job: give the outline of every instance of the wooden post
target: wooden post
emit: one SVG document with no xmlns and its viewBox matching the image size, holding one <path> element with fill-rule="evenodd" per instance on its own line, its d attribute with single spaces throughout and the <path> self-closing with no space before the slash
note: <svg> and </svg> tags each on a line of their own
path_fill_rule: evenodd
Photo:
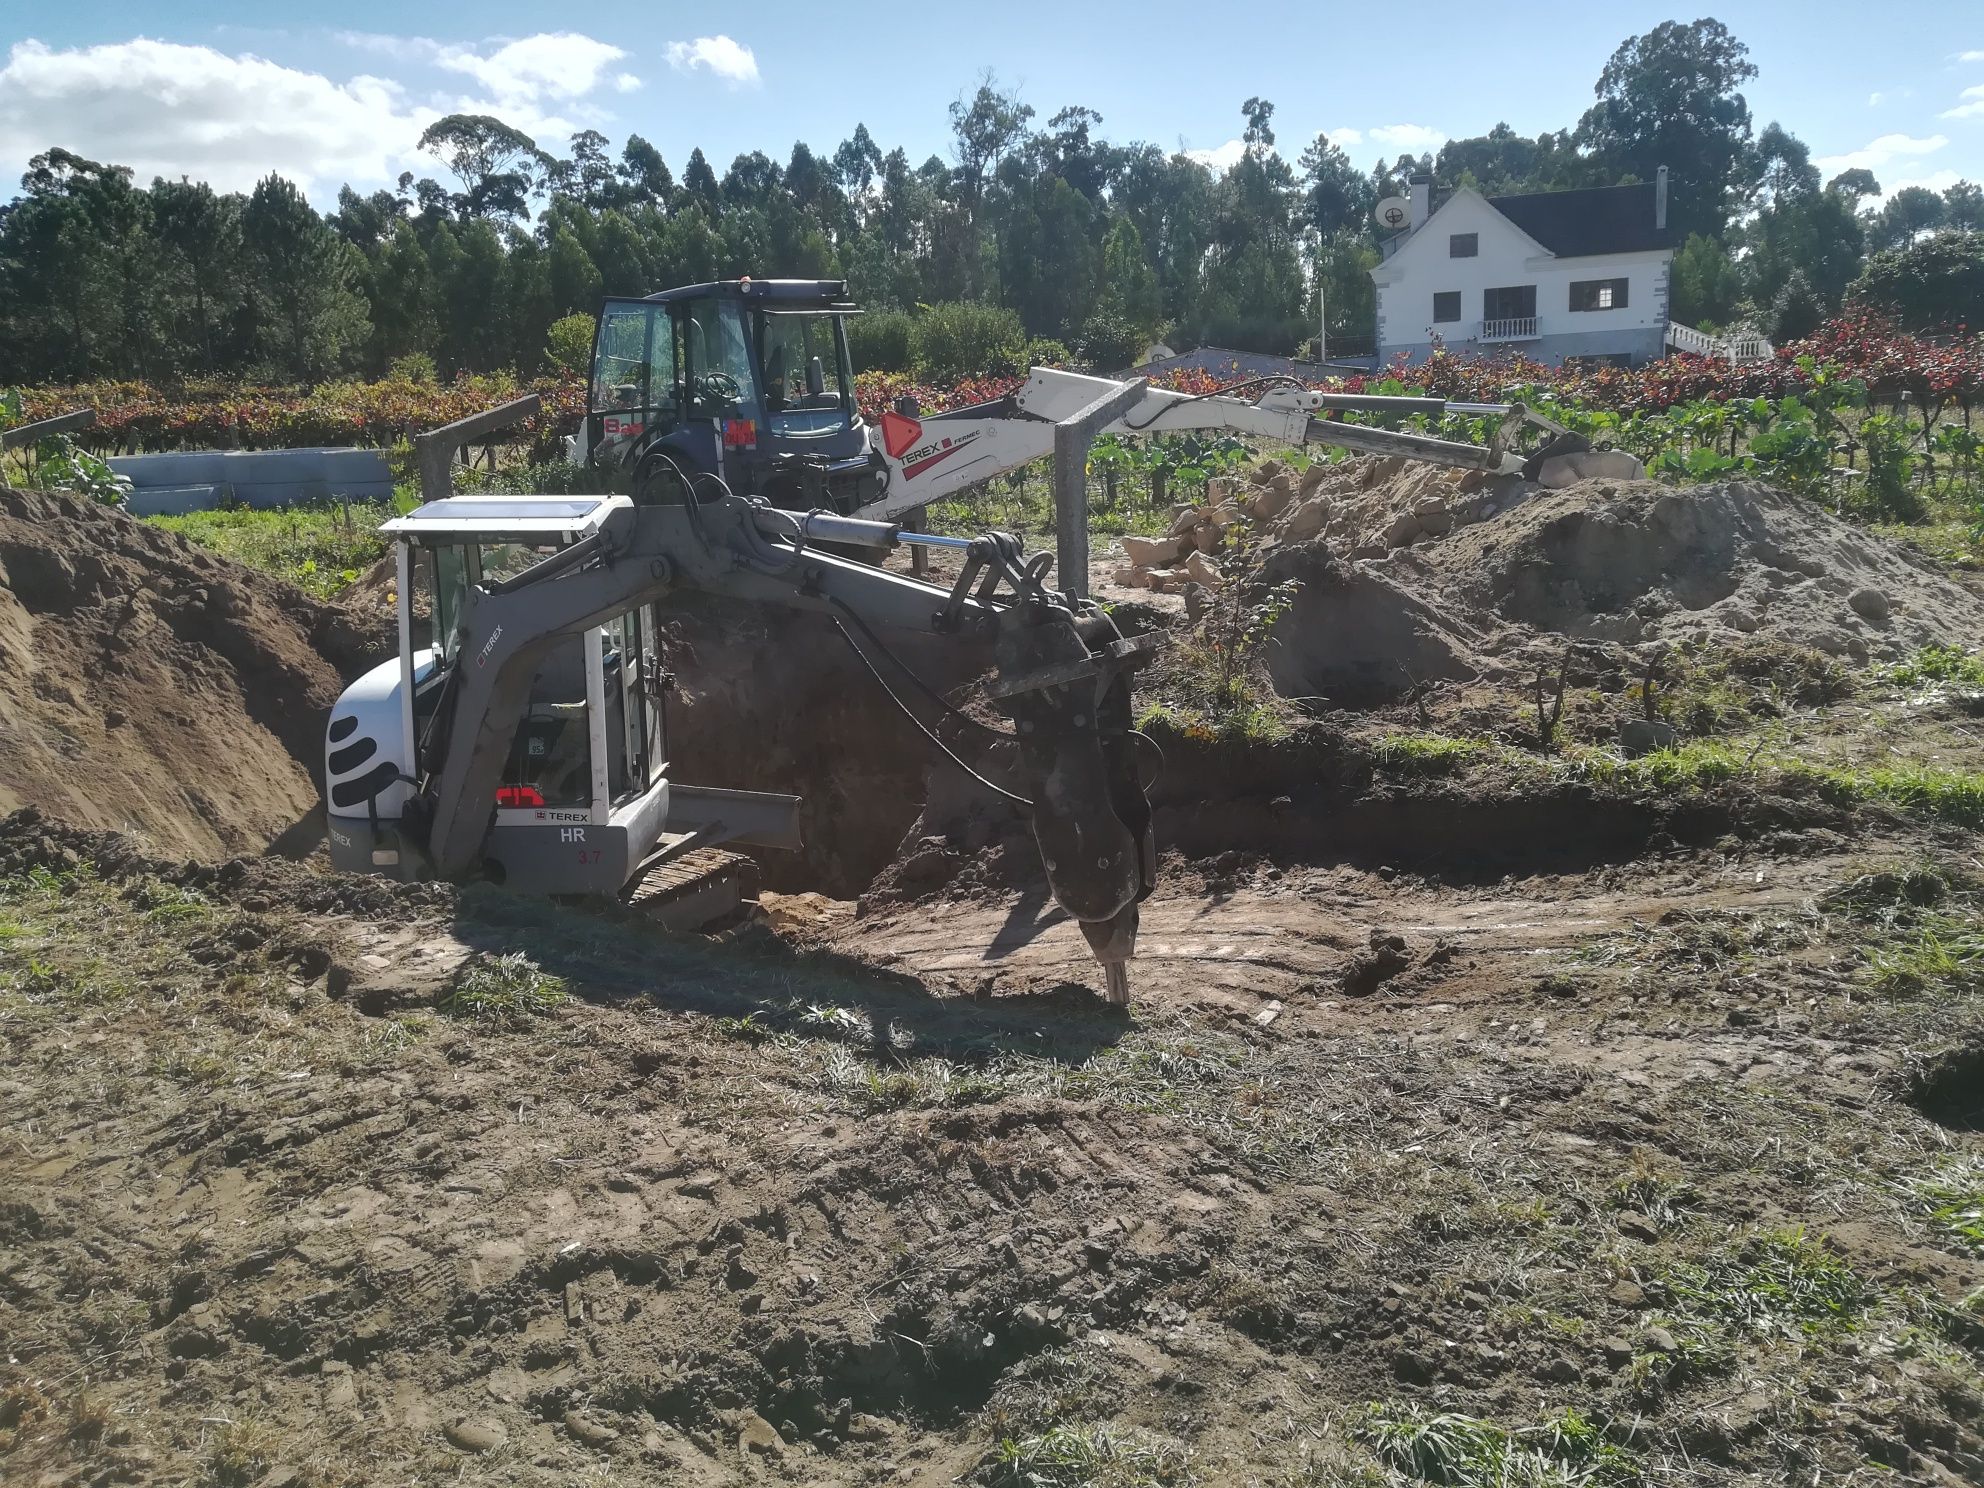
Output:
<svg viewBox="0 0 1984 1488">
<path fill-rule="evenodd" d="M 85 408 L 16 426 L 0 432 L 0 449 L 31 445 L 46 437 L 70 432 L 91 426 L 96 420 L 95 409 Z"/>
<path fill-rule="evenodd" d="M 1086 457 L 1095 435 L 1144 399 L 1149 380 L 1140 377 L 1118 387 L 1055 426 L 1052 487 L 1056 517 L 1057 568 L 1060 589 L 1073 598 L 1087 598 L 1089 593 L 1089 547 Z"/>
<path fill-rule="evenodd" d="M 422 502 L 444 499 L 452 493 L 452 468 L 458 452 L 475 438 L 529 418 L 540 410 L 541 397 L 533 393 L 416 436 L 414 441 Z"/>
</svg>

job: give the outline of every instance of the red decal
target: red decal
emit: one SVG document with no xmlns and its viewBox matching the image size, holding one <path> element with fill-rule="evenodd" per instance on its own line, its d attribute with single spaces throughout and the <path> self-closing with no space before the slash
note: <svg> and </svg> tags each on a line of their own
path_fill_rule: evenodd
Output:
<svg viewBox="0 0 1984 1488">
<path fill-rule="evenodd" d="M 954 441 L 946 437 L 940 444 L 934 444 L 916 452 L 903 467 L 904 477 L 912 479 L 941 462 L 973 442 L 979 436 L 975 433 Z"/>
<path fill-rule="evenodd" d="M 724 428 L 724 442 L 727 447 L 750 449 L 755 448 L 756 442 L 755 421 L 747 419 L 733 419 L 726 422 Z"/>
<path fill-rule="evenodd" d="M 899 459 L 912 448 L 921 436 L 922 428 L 919 422 L 893 411 L 885 411 L 880 419 L 885 451 L 890 458 Z"/>
</svg>

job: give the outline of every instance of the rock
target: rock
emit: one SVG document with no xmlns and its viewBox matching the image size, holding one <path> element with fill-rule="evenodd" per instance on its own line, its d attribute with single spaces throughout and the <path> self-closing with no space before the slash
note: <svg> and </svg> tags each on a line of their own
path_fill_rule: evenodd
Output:
<svg viewBox="0 0 1984 1488">
<path fill-rule="evenodd" d="M 1149 588 L 1147 571 L 1135 565 L 1124 565 L 1115 569 L 1112 574 L 1112 582 L 1119 587 L 1131 588 L 1142 587 Z"/>
<path fill-rule="evenodd" d="M 1239 502 L 1228 498 L 1212 508 L 1208 514 L 1208 521 L 1213 525 L 1221 528 L 1232 525 L 1244 519 L 1246 514 Z"/>
<path fill-rule="evenodd" d="M 885 1419 L 873 1415 L 856 1412 L 849 1417 L 846 1435 L 848 1439 L 856 1441 L 878 1441 L 888 1435 L 890 1423 Z"/>
<path fill-rule="evenodd" d="M 563 1414 L 563 1424 L 573 1437 L 587 1446 L 597 1449 L 605 1448 L 618 1440 L 620 1433 L 612 1428 L 595 1420 L 576 1409 L 569 1409 Z"/>
<path fill-rule="evenodd" d="M 1618 726 L 1618 736 L 1622 750 L 1631 758 L 1662 750 L 1673 749 L 1678 739 L 1678 733 L 1674 726 L 1658 719 L 1630 718 L 1621 720 Z"/>
<path fill-rule="evenodd" d="M 1648 1243 L 1659 1240 L 1659 1228 L 1647 1215 L 1633 1211 L 1626 1211 L 1620 1215 L 1617 1221 L 1617 1228 L 1622 1235 Z"/>
<path fill-rule="evenodd" d="M 761 1416 L 754 1412 L 745 1412 L 739 1423 L 738 1444 L 741 1451 L 764 1456 L 777 1455 L 783 1450 L 785 1443 L 776 1429 Z"/>
<path fill-rule="evenodd" d="M 1217 566 L 1201 552 L 1193 552 L 1184 564 L 1184 571 L 1192 581 L 1209 589 L 1218 589 L 1224 580 Z"/>
<path fill-rule="evenodd" d="M 1303 471 L 1296 484 L 1297 491 L 1304 497 L 1310 496 L 1320 487 L 1328 472 L 1329 466 L 1318 460 Z"/>
<path fill-rule="evenodd" d="M 1644 1304 L 1647 1296 L 1642 1288 L 1630 1280 L 1622 1279 L 1613 1284 L 1607 1293 L 1608 1300 L 1621 1307 L 1637 1308 Z"/>
<path fill-rule="evenodd" d="M 1388 548 L 1408 547 L 1423 532 L 1419 518 L 1412 512 L 1400 512 L 1393 516 L 1383 530 L 1381 539 Z"/>
<path fill-rule="evenodd" d="M 1158 568 L 1145 571 L 1143 585 L 1156 593 L 1165 593 L 1174 592 L 1185 580 L 1180 570 Z"/>
<path fill-rule="evenodd" d="M 460 1450 L 475 1454 L 485 1454 L 503 1446 L 507 1440 L 506 1433 L 499 1423 L 483 1419 L 466 1419 L 446 1426 L 442 1431 L 445 1439 Z"/>
<path fill-rule="evenodd" d="M 1211 597 L 1206 588 L 1200 584 L 1188 582 L 1182 586 L 1181 593 L 1188 622 L 1195 624 L 1210 610 Z"/>
<path fill-rule="evenodd" d="M 1187 536 L 1204 518 L 1203 510 L 1194 505 L 1188 505 L 1176 509 L 1167 535 L 1174 537 Z"/>
<path fill-rule="evenodd" d="M 1546 1363 L 1540 1371 L 1542 1377 L 1553 1382 L 1562 1383 L 1571 1383 L 1582 1379 L 1582 1371 L 1574 1360 L 1566 1355 L 1559 1355 Z"/>
<path fill-rule="evenodd" d="M 1718 612 L 1722 622 L 1732 629 L 1744 633 L 1752 633 L 1758 630 L 1761 622 L 1753 612 L 1740 606 L 1732 606 Z"/>
<path fill-rule="evenodd" d="M 1255 469 L 1254 476 L 1256 481 L 1264 484 L 1283 477 L 1285 468 L 1278 460 L 1270 458 L 1261 462 Z"/>
<path fill-rule="evenodd" d="M 1600 479 L 1635 480 L 1645 479 L 1644 463 L 1622 450 L 1577 452 L 1557 455 L 1543 461 L 1538 476 L 1538 483 L 1549 489 L 1560 489 L 1583 481 Z"/>
<path fill-rule="evenodd" d="M 1271 521 L 1288 509 L 1295 499 L 1293 491 L 1282 484 L 1288 477 L 1277 477 L 1277 484 L 1255 491 L 1243 504 L 1247 512 L 1258 521 Z"/>
<path fill-rule="evenodd" d="M 1632 1345 L 1624 1339 L 1614 1335 L 1601 1340 L 1597 1346 L 1609 1364 L 1616 1368 L 1629 1363 L 1634 1353 Z"/>
<path fill-rule="evenodd" d="M 1413 512 L 1423 534 L 1430 536 L 1443 536 L 1452 531 L 1456 523 L 1456 518 L 1444 499 L 1436 496 L 1424 498 L 1415 505 Z"/>
<path fill-rule="evenodd" d="M 1645 1345 L 1650 1351 L 1669 1356 L 1680 1351 L 1680 1345 L 1670 1331 L 1658 1326 L 1647 1329 L 1643 1337 Z"/>
<path fill-rule="evenodd" d="M 1312 497 L 1294 508 L 1288 515 L 1279 533 L 1284 542 L 1299 542 L 1308 540 L 1319 534 L 1328 520 L 1330 506 L 1320 497 Z"/>
<path fill-rule="evenodd" d="M 1131 565 L 1167 567 L 1176 562 L 1185 544 L 1176 537 L 1157 539 L 1126 535 L 1122 541 L 1125 556 Z"/>
<path fill-rule="evenodd" d="M 1210 552 L 1215 550 L 1223 540 L 1223 531 L 1220 526 L 1208 523 L 1194 529 L 1192 536 L 1195 547 L 1201 552 Z"/>
<path fill-rule="evenodd" d="M 1890 605 L 1886 595 L 1879 590 L 1869 587 L 1854 590 L 1848 597 L 1848 606 L 1863 618 L 1874 623 L 1884 622 L 1890 614 Z"/>
<path fill-rule="evenodd" d="M 1431 1383 L 1435 1373 L 1435 1363 L 1424 1354 L 1409 1348 L 1400 1348 L 1393 1357 L 1393 1374 L 1401 1383 L 1421 1385 Z"/>
</svg>

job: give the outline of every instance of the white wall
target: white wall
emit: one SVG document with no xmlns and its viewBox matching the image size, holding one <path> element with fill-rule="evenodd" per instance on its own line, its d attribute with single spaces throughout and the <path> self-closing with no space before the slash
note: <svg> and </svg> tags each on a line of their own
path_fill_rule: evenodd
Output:
<svg viewBox="0 0 1984 1488">
<path fill-rule="evenodd" d="M 1449 348 L 1469 347 L 1480 336 L 1485 289 L 1535 283 L 1540 338 L 1665 329 L 1668 250 L 1558 260 L 1550 256 L 1473 191 L 1459 191 L 1391 257 L 1372 271 L 1377 290 L 1381 358 L 1392 350 L 1424 345 L 1437 333 Z M 1579 312 L 1568 310 L 1571 282 L 1615 278 L 1629 280 L 1625 309 Z M 1458 290 L 1462 296 L 1459 322 L 1433 322 L 1434 293 Z M 1451 234 L 1477 232 L 1479 256 L 1455 259 L 1449 255 Z"/>
</svg>

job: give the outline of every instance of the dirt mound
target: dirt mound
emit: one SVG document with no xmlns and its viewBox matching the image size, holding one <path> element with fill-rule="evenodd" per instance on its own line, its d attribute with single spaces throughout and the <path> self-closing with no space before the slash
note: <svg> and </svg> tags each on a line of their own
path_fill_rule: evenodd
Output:
<svg viewBox="0 0 1984 1488">
<path fill-rule="evenodd" d="M 1858 661 L 1894 659 L 1931 642 L 1966 643 L 1984 628 L 1984 602 L 1887 541 L 1854 527 L 1806 500 L 1768 487 L 1739 483 L 1676 489 L 1645 483 L 1593 482 L 1523 500 L 1497 519 L 1464 526 L 1446 541 L 1415 550 L 1444 590 L 1508 620 L 1576 637 L 1623 642 L 1730 638 L 1756 632 Z"/>
<path fill-rule="evenodd" d="M 1233 524 L 1251 523 L 1267 579 L 1301 578 L 1299 597 L 1277 625 L 1272 663 L 1274 684 L 1284 695 L 1324 697 L 1340 705 L 1363 706 L 1431 681 L 1484 677 L 1531 654 L 1546 635 L 1620 644 L 1738 641 L 1750 634 L 1861 664 L 1897 660 L 1930 643 L 1969 645 L 1984 628 L 1984 598 L 1942 576 L 1925 561 L 1797 496 L 1746 482 L 1677 489 L 1643 481 L 1584 481 L 1554 492 L 1513 477 L 1494 477 L 1389 459 L 1312 466 L 1298 477 L 1269 460 L 1246 481 L 1214 481 L 1205 504 L 1178 508 L 1169 537 L 1128 540 L 1119 585 L 1184 591 L 1188 610 L 1224 585 Z"/>
<path fill-rule="evenodd" d="M 317 807 L 323 721 L 346 675 L 383 653 L 380 641 L 346 612 L 118 512 L 66 494 L 0 490 L 0 811 L 31 802 L 72 823 L 127 832 L 160 851 L 205 857 L 265 849 L 305 823 Z"/>
</svg>

